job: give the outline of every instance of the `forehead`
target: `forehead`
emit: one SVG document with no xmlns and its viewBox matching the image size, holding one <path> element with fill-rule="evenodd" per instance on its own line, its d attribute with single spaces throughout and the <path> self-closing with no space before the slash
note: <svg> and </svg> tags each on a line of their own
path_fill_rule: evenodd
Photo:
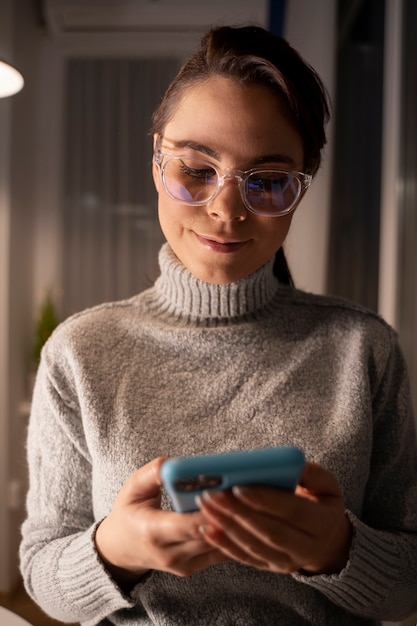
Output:
<svg viewBox="0 0 417 626">
<path fill-rule="evenodd" d="M 264 155 L 275 154 L 286 155 L 300 168 L 303 162 L 302 140 L 298 131 L 290 121 L 280 97 L 274 92 L 263 86 L 255 84 L 243 85 L 234 80 L 219 76 L 213 76 L 202 83 L 188 87 L 183 94 L 164 130 L 164 137 L 174 142 L 188 141 L 208 147 L 222 158 L 243 162 L 259 159 Z"/>
</svg>

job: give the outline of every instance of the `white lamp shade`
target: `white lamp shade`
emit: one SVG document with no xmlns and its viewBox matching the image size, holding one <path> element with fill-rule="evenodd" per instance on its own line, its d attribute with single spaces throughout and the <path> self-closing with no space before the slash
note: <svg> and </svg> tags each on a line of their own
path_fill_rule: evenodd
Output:
<svg viewBox="0 0 417 626">
<path fill-rule="evenodd" d="M 19 71 L 9 64 L 5 62 L 0 60 L 0 98 L 3 97 L 10 96 L 16 93 L 21 90 L 24 84 L 24 80 L 23 77 Z"/>
</svg>

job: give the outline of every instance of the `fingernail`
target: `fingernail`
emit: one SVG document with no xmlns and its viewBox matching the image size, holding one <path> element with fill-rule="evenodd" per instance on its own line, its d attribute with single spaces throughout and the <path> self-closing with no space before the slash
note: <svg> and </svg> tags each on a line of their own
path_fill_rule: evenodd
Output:
<svg viewBox="0 0 417 626">
<path fill-rule="evenodd" d="M 194 499 L 195 503 L 199 510 L 202 506 L 203 505 L 203 501 L 208 502 L 211 500 L 210 495 L 207 491 L 204 491 L 200 494 L 196 495 Z"/>
<path fill-rule="evenodd" d="M 213 493 L 209 490 L 204 490 L 201 495 L 202 499 L 206 501 L 207 502 L 211 501 L 213 498 Z"/>
<path fill-rule="evenodd" d="M 213 535 L 214 531 L 214 527 L 210 525 L 202 525 L 198 527 L 198 530 L 202 535 L 207 536 Z"/>
</svg>

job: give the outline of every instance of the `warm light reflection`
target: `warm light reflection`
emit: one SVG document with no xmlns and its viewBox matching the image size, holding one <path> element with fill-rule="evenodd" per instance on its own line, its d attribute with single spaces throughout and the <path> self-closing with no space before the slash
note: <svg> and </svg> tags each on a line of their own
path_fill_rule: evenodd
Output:
<svg viewBox="0 0 417 626">
<path fill-rule="evenodd" d="M 0 60 L 0 98 L 10 96 L 16 93 L 21 90 L 24 84 L 24 80 L 22 76 L 19 71 L 7 63 Z"/>
</svg>

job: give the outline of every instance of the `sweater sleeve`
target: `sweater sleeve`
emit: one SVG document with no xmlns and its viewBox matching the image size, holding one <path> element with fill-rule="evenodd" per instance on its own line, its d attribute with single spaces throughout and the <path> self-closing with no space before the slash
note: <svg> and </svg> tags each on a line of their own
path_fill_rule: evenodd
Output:
<svg viewBox="0 0 417 626">
<path fill-rule="evenodd" d="M 21 569 L 27 591 L 43 610 L 53 618 L 66 622 L 81 622 L 87 626 L 93 626 L 115 611 L 132 607 L 135 603 L 129 598 L 125 597 L 106 571 L 95 549 L 94 535 L 97 524 L 93 516 L 91 489 L 91 460 L 81 424 L 78 405 L 67 392 L 69 382 L 63 378 L 60 382 L 60 390 L 43 360 L 40 366 L 35 387 L 28 436 L 28 456 L 30 483 L 27 499 L 27 518 L 22 527 L 22 539 L 20 551 Z"/>
<path fill-rule="evenodd" d="M 416 437 L 406 370 L 401 351 L 394 338 L 392 347 L 383 375 L 377 385 L 373 397 L 373 449 L 363 509 L 360 516 L 347 512 L 353 526 L 353 538 L 349 561 L 343 571 L 339 575 L 307 577 L 295 574 L 296 578 L 320 591 L 333 602 L 350 612 L 364 617 L 395 621 L 403 619 L 417 610 L 417 464 Z"/>
</svg>

